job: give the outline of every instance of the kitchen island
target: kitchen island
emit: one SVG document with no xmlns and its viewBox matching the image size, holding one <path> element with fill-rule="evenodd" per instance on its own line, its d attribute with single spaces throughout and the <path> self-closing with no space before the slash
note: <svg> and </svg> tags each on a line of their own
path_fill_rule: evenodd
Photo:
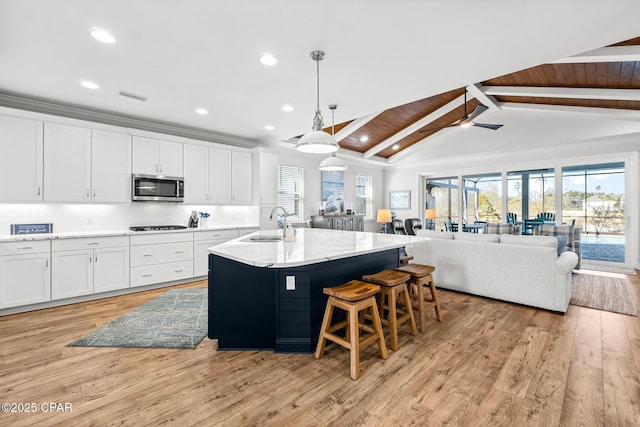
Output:
<svg viewBox="0 0 640 427">
<path fill-rule="evenodd" d="M 209 338 L 218 339 L 218 348 L 222 350 L 271 350 L 288 353 L 309 353 L 314 352 L 327 297 L 322 292 L 323 288 L 339 285 L 385 269 L 398 267 L 400 250 L 413 242 L 426 239 L 422 237 L 387 234 L 319 229 L 297 229 L 297 235 L 294 242 L 261 240 L 273 235 L 274 231 L 258 232 L 209 248 Z"/>
</svg>

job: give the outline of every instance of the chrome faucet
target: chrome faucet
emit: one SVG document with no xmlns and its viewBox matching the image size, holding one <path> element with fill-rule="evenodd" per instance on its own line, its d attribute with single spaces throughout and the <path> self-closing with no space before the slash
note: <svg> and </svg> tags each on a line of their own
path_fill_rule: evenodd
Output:
<svg viewBox="0 0 640 427">
<path fill-rule="evenodd" d="M 283 207 L 279 206 L 275 206 L 272 210 L 270 215 L 269 220 L 273 221 L 273 217 L 276 210 L 281 209 L 283 213 L 283 238 L 285 234 L 287 229 L 287 222 L 286 224 L 287 218 L 287 213 L 285 209 Z"/>
</svg>

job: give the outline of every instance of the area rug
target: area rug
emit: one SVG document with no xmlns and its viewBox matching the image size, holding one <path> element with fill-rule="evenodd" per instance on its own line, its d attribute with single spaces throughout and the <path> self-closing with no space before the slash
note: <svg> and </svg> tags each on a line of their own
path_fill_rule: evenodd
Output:
<svg viewBox="0 0 640 427">
<path fill-rule="evenodd" d="M 620 278 L 586 274 L 574 274 L 573 279 L 574 289 L 570 304 L 623 314 L 637 316 L 638 312 L 632 295 L 628 288 L 628 284 L 624 279 Z"/>
<path fill-rule="evenodd" d="M 113 321 L 97 329 L 68 345 L 78 347 L 128 347 L 194 349 L 207 334 L 208 324 L 208 318 L 207 289 L 173 289 L 161 295 Z"/>
</svg>

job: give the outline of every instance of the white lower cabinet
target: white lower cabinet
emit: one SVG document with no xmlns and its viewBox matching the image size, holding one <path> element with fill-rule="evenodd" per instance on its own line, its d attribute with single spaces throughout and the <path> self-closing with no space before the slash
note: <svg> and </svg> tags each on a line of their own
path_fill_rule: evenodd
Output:
<svg viewBox="0 0 640 427">
<path fill-rule="evenodd" d="M 88 238 L 54 240 L 51 244 L 52 267 L 51 274 L 51 299 L 56 300 L 127 288 L 129 287 L 129 238 L 125 236 Z"/>
<path fill-rule="evenodd" d="M 15 242 L 0 243 L 0 308 L 8 308 L 50 301 L 51 297 L 50 274 L 50 241 Z"/>
<path fill-rule="evenodd" d="M 193 259 L 193 232 L 154 234 L 131 236 L 131 263 L 130 274 L 132 287 L 186 279 L 193 277 L 194 266 Z"/>
<path fill-rule="evenodd" d="M 208 248 L 235 238 L 239 237 L 238 229 L 229 229 L 227 230 L 203 231 L 194 233 L 194 251 L 194 277 L 205 276 L 208 274 Z"/>
</svg>

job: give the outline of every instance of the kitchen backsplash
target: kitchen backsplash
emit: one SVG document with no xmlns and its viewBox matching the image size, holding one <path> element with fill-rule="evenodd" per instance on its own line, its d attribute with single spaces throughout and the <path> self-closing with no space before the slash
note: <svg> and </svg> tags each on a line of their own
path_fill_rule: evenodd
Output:
<svg viewBox="0 0 640 427">
<path fill-rule="evenodd" d="M 120 205 L 110 204 L 0 204 L 0 235 L 10 235 L 10 225 L 28 223 L 54 223 L 54 232 L 96 231 L 127 229 L 131 226 L 138 225 L 155 225 L 168 224 L 187 225 L 191 211 L 208 212 L 210 216 L 208 222 L 208 227 L 228 226 L 259 225 L 259 208 L 255 206 L 202 206 L 177 203 L 164 203 L 147 202 Z"/>
</svg>

